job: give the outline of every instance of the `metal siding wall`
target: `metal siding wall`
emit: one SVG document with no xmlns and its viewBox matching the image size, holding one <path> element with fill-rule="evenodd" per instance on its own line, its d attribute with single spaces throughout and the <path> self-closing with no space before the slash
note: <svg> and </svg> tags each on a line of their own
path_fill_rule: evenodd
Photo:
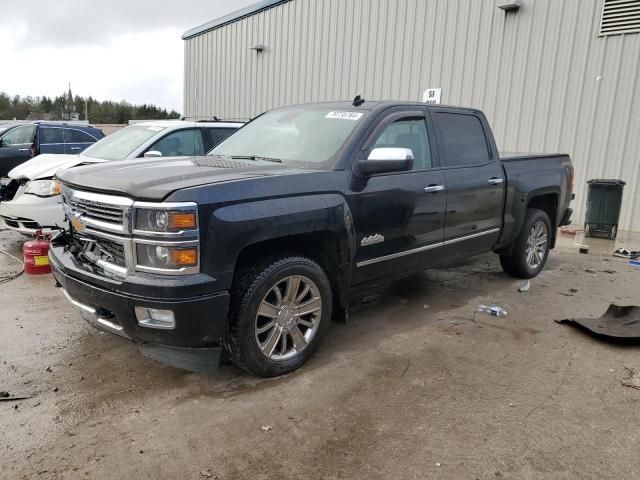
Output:
<svg viewBox="0 0 640 480">
<path fill-rule="evenodd" d="M 499 149 L 510 152 L 570 152 L 576 169 L 576 221 L 582 222 L 588 178 L 620 178 L 627 181 L 620 227 L 640 231 L 640 159 L 640 95 L 636 87 L 640 74 L 640 34 L 597 37 L 603 0 L 523 0 L 524 5 L 517 13 L 506 13 L 496 7 L 497 0 L 294 0 L 185 41 L 185 115 L 192 117 L 250 118 L 268 109 L 292 103 L 353 98 L 358 93 L 369 99 L 394 99 L 419 100 L 427 87 L 442 87 L 442 103 L 481 108 L 492 123 Z M 259 54 L 248 48 L 261 42 L 267 49 Z"/>
</svg>

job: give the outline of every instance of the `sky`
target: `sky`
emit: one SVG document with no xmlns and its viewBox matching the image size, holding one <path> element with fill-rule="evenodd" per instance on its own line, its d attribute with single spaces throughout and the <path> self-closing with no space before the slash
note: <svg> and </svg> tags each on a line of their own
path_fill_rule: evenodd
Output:
<svg viewBox="0 0 640 480">
<path fill-rule="evenodd" d="M 39 0 L 19 1 L 3 0 L 0 9 L 0 90 L 10 95 L 55 96 L 67 91 L 69 81 L 74 94 L 103 100 L 126 101 L 136 104 L 147 103 L 182 112 L 183 76 L 183 41 L 180 37 L 186 30 L 252 4 L 258 0 L 115 0 L 99 1 L 77 0 Z"/>
</svg>

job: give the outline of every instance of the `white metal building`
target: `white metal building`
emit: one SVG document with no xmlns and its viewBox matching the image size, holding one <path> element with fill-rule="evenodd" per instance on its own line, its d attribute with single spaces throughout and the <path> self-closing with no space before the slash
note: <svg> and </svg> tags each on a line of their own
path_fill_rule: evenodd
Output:
<svg viewBox="0 0 640 480">
<path fill-rule="evenodd" d="M 640 231 L 640 96 L 640 0 L 264 0 L 252 6 L 185 32 L 185 73 L 184 110 L 187 117 L 250 118 L 270 108 L 294 103 L 353 98 L 357 93 L 368 99 L 422 100 L 428 88 L 441 88 L 441 103 L 480 108 L 492 123 L 499 148 L 506 152 L 569 152 L 576 168 L 576 221 L 583 220 L 587 179 L 616 177 L 626 181 L 620 228 Z"/>
</svg>

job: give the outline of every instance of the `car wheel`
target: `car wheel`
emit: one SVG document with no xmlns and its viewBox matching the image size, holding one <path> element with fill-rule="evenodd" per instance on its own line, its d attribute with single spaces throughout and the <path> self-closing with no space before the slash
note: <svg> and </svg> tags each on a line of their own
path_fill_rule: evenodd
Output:
<svg viewBox="0 0 640 480">
<path fill-rule="evenodd" d="M 233 287 L 228 333 L 228 348 L 231 359 L 239 367 L 257 376 L 272 377 L 293 371 L 307 362 L 316 351 L 329 325 L 332 309 L 332 293 L 329 280 L 323 269 L 316 262 L 304 257 L 291 256 L 277 259 L 243 270 Z"/>
<path fill-rule="evenodd" d="M 510 255 L 500 255 L 501 266 L 505 272 L 515 277 L 528 279 L 537 276 L 544 267 L 549 253 L 551 238 L 551 222 L 546 212 L 538 209 L 529 209 L 526 214 L 525 220 L 521 231 L 514 244 Z"/>
</svg>

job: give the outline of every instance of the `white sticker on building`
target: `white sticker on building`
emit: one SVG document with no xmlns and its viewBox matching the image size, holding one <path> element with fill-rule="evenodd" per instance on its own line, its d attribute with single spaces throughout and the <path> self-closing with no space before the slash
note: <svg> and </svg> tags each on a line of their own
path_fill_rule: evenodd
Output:
<svg viewBox="0 0 640 480">
<path fill-rule="evenodd" d="M 442 88 L 430 88 L 425 90 L 423 94 L 423 102 L 430 104 L 441 104 L 441 94 Z"/>
<path fill-rule="evenodd" d="M 356 121 L 360 119 L 364 114 L 359 112 L 339 111 L 333 111 L 326 114 L 325 118 L 335 119 L 352 120 Z"/>
</svg>

